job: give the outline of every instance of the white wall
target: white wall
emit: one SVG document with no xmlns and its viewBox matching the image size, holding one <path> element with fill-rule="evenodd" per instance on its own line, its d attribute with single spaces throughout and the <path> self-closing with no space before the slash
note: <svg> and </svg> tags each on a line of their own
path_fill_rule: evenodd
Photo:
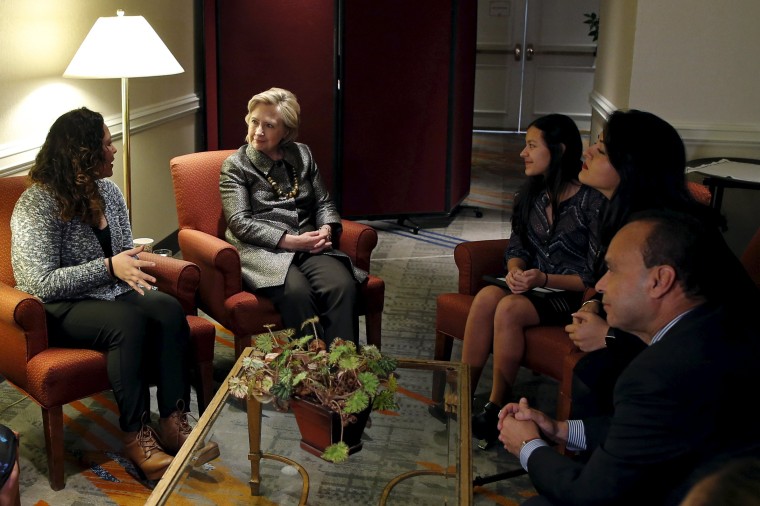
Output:
<svg viewBox="0 0 760 506">
<path fill-rule="evenodd" d="M 670 0 L 666 2 L 655 0 L 639 0 L 631 82 L 630 107 L 643 104 L 677 126 L 688 144 L 693 157 L 733 155 L 760 158 L 760 44 L 760 30 L 757 25 L 760 14 L 760 3 L 755 0 Z"/>
<path fill-rule="evenodd" d="M 676 127 L 686 143 L 689 159 L 708 157 L 740 157 L 760 159 L 760 31 L 756 28 L 760 15 L 760 3 L 755 0 L 727 0 L 720 2 L 709 0 L 602 0 L 599 56 L 594 90 L 591 99 L 594 110 L 592 132 L 598 132 L 602 121 L 610 111 L 620 108 L 635 108 L 650 111 L 664 118 Z M 760 192 L 748 190 L 725 190 L 723 209 L 730 227 L 725 237 L 735 252 L 740 252 L 760 224 Z"/>
<path fill-rule="evenodd" d="M 121 188 L 123 179 L 121 152 L 121 85 L 118 79 L 94 80 L 64 79 L 62 75 L 79 46 L 98 17 L 115 16 L 117 8 L 124 8 L 126 15 L 143 15 L 186 71 L 180 75 L 130 79 L 132 196 L 134 236 L 150 236 L 160 241 L 178 228 L 168 162 L 172 156 L 196 151 L 196 128 L 199 100 L 195 88 L 194 26 L 195 4 L 194 0 L 1 0 L 0 5 L 0 138 L 0 176 L 26 173 L 52 122 L 63 113 L 74 108 L 85 106 L 103 114 L 115 139 L 118 151 L 113 179 Z"/>
</svg>

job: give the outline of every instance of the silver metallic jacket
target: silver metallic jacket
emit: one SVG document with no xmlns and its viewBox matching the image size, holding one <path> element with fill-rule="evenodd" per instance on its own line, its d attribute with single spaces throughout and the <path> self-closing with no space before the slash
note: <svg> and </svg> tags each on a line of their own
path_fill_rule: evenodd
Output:
<svg viewBox="0 0 760 506">
<path fill-rule="evenodd" d="M 332 227 L 333 241 L 337 238 L 341 229 L 341 219 L 322 180 L 309 148 L 302 143 L 289 143 L 283 147 L 285 164 L 277 164 L 269 157 L 247 144 L 225 160 L 222 166 L 220 177 L 220 188 L 223 208 L 228 227 L 226 233 L 226 240 L 236 247 L 240 253 L 243 278 L 248 288 L 252 290 L 284 284 L 284 279 L 296 253 L 276 247 L 285 233 L 298 235 L 304 232 L 313 231 L 326 224 Z M 352 272 L 358 282 L 364 281 L 367 276 L 366 272 L 353 266 L 347 255 L 334 249 L 322 253 L 340 258 Z M 286 194 L 292 188 L 291 167 L 295 169 L 298 180 L 298 194 L 293 198 L 281 198 L 266 178 L 271 177 Z"/>
<path fill-rule="evenodd" d="M 18 289 L 37 297 L 44 302 L 90 298 L 104 300 L 113 300 L 117 296 L 132 289 L 126 283 L 112 279 L 104 262 L 104 252 L 90 225 L 83 223 L 77 218 L 67 222 L 60 219 L 60 207 L 51 192 L 42 185 L 34 184 L 23 193 L 15 205 L 11 220 L 11 256 L 12 266 Z M 97 183 L 105 204 L 105 214 L 110 229 L 113 254 L 132 248 L 132 236 L 126 206 L 119 188 L 109 179 L 99 179 Z"/>
</svg>

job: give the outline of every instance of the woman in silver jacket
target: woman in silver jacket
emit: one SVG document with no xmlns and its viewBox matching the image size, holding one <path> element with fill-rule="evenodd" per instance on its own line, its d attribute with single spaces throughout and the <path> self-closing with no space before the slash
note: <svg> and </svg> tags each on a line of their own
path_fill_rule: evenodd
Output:
<svg viewBox="0 0 760 506">
<path fill-rule="evenodd" d="M 190 432 L 185 410 L 189 405 L 188 360 L 189 328 L 181 304 L 172 296 L 152 289 L 155 278 L 139 269 L 155 263 L 137 258 L 144 246 L 134 247 L 126 205 L 118 188 L 111 180 L 115 150 L 108 127 L 99 113 L 83 108 L 65 113 L 54 122 L 29 174 L 31 185 L 17 200 L 11 219 L 12 243 L 12 266 L 18 289 L 38 297 L 44 303 L 51 346 L 93 349 L 107 351 L 107 372 L 119 410 L 126 455 L 149 480 L 159 480 Z M 159 435 L 148 424 L 150 379 L 155 379 L 158 387 Z"/>
<path fill-rule="evenodd" d="M 318 334 L 328 344 L 337 337 L 358 343 L 358 317 L 355 309 L 358 285 L 366 279 L 367 273 L 355 267 L 345 254 L 333 248 L 341 231 L 340 217 L 322 180 L 310 150 L 306 145 L 296 142 L 300 120 L 300 107 L 294 94 L 284 89 L 273 88 L 252 97 L 248 104 L 246 143 L 223 163 L 220 178 L 220 188 L 225 217 L 228 224 L 225 238 L 239 250 L 241 258 L 243 281 L 250 290 L 271 300 L 281 315 L 285 326 L 299 331 L 304 320 L 319 316 Z"/>
</svg>

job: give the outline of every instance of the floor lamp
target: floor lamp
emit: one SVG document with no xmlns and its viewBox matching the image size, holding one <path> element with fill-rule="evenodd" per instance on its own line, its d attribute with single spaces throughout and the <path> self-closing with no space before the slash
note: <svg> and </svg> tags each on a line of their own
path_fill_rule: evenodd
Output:
<svg viewBox="0 0 760 506">
<path fill-rule="evenodd" d="M 119 9 L 116 17 L 100 17 L 95 23 L 62 76 L 70 78 L 92 78 L 96 79 L 121 78 L 122 112 L 124 192 L 131 222 L 132 215 L 131 192 L 130 131 L 129 78 L 168 75 L 182 73 L 183 69 L 144 17 L 140 16 L 125 16 L 124 11 Z"/>
</svg>

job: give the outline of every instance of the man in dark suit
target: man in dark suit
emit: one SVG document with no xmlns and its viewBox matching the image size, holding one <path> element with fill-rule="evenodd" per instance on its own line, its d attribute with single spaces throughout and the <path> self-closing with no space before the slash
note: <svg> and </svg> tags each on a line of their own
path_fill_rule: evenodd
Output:
<svg viewBox="0 0 760 506">
<path fill-rule="evenodd" d="M 527 500 L 528 505 L 677 504 L 694 481 L 732 458 L 760 452 L 760 432 L 755 421 L 743 414 L 741 406 L 760 389 L 760 337 L 752 315 L 720 300 L 734 286 L 750 286 L 721 276 L 722 268 L 738 260 L 726 256 L 723 239 L 690 217 L 664 212 L 650 212 L 636 216 L 614 236 L 605 259 L 609 270 L 595 287 L 601 294 L 610 325 L 635 334 L 648 345 L 621 374 L 614 389 L 614 413 L 609 417 L 579 420 L 557 421 L 530 407 L 526 399 L 506 406 L 500 413 L 500 438 L 507 450 L 519 457 L 540 496 Z M 571 459 L 552 450 L 545 439 L 581 452 L 581 458 Z M 752 301 L 759 300 L 755 286 L 745 296 Z"/>
</svg>

